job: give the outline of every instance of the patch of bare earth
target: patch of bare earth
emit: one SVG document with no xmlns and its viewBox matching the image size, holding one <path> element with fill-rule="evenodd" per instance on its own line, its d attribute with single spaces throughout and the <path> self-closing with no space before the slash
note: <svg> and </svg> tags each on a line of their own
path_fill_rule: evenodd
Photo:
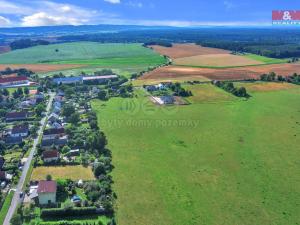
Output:
<svg viewBox="0 0 300 225">
<path fill-rule="evenodd" d="M 16 69 L 25 68 L 34 72 L 41 72 L 39 73 L 45 72 L 58 71 L 68 69 L 70 69 L 84 67 L 84 65 L 74 64 L 34 64 L 0 64 L 0 70 L 4 70 L 7 68 Z"/>
<path fill-rule="evenodd" d="M 236 80 L 255 79 L 259 78 L 262 74 L 266 73 L 275 72 L 276 74 L 286 76 L 291 75 L 294 73 L 300 73 L 300 64 L 276 64 L 272 65 L 250 66 L 238 68 L 215 69 L 207 68 L 197 68 L 174 66 L 163 67 L 145 74 L 145 75 L 140 78 L 140 80 L 180 80 L 184 81 L 191 80 Z"/>
<path fill-rule="evenodd" d="M 173 47 L 166 47 L 154 45 L 155 46 L 149 46 L 152 48 L 160 54 L 162 55 L 166 55 L 171 58 L 174 59 L 186 57 L 188 57 L 200 55 L 219 54 L 228 54 L 231 52 L 229 51 L 220 49 L 204 47 L 194 44 L 174 44 Z"/>
</svg>

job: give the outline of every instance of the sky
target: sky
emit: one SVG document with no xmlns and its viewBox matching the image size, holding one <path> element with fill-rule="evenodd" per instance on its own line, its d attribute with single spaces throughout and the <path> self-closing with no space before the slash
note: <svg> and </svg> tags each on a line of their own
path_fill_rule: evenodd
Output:
<svg viewBox="0 0 300 225">
<path fill-rule="evenodd" d="M 21 27 L 65 25 L 85 25 L 106 24 L 139 25 L 188 26 L 198 26 L 207 25 L 224 26 L 228 25 L 232 26 L 271 25 L 271 16 L 272 10 L 300 10 L 300 0 L 196 0 L 48 0 L 0 0 L 0 27 Z"/>
</svg>

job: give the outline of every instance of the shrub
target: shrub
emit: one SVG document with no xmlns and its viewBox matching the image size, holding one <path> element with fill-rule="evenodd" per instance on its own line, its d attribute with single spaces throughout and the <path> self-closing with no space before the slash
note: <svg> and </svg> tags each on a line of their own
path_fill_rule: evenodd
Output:
<svg viewBox="0 0 300 225">
<path fill-rule="evenodd" d="M 81 208 L 68 208 L 66 209 L 60 208 L 42 209 L 41 213 L 41 217 L 45 217 L 62 216 L 75 216 L 88 215 L 92 215 L 97 213 L 96 211 L 96 207 L 83 207 Z"/>
</svg>

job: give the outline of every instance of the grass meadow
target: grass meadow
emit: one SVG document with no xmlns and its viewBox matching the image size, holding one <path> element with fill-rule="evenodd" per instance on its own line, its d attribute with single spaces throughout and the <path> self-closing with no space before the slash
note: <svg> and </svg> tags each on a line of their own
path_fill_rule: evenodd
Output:
<svg viewBox="0 0 300 225">
<path fill-rule="evenodd" d="M 95 101 L 91 104 L 99 116 L 100 126 L 107 136 L 113 155 L 113 163 L 115 167 L 113 172 L 114 188 L 117 194 L 117 219 L 119 225 L 158 225 L 209 225 L 222 224 L 251 225 L 300 224 L 299 213 L 300 187 L 299 176 L 300 166 L 298 161 L 300 137 L 300 107 L 299 103 L 300 87 L 266 92 L 254 90 L 249 93 L 253 96 L 247 101 L 240 100 L 212 86 L 197 86 L 190 86 L 195 95 L 189 100 L 192 104 L 185 106 L 161 107 L 151 104 L 141 89 L 136 90 L 137 98 L 131 99 L 114 98 L 107 102 Z"/>
<path fill-rule="evenodd" d="M 70 179 L 75 181 L 80 179 L 85 180 L 95 180 L 95 178 L 91 168 L 87 167 L 84 167 L 80 165 L 78 166 L 53 166 L 45 167 L 47 166 L 38 167 L 34 168 L 32 173 L 31 180 L 43 180 L 47 178 L 45 177 L 49 174 L 52 176 L 53 180 L 62 179 Z"/>
</svg>

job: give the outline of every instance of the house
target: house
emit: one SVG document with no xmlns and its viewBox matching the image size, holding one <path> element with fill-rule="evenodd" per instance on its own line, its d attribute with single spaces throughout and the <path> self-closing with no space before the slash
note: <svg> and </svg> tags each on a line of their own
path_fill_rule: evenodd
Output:
<svg viewBox="0 0 300 225">
<path fill-rule="evenodd" d="M 9 145 L 14 145 L 21 144 L 23 142 L 23 138 L 21 137 L 13 137 L 9 136 L 5 138 L 5 143 Z"/>
<path fill-rule="evenodd" d="M 25 109 L 33 106 L 36 105 L 36 100 L 34 99 L 31 99 L 23 101 L 20 103 L 20 108 L 21 108 Z"/>
<path fill-rule="evenodd" d="M 60 156 L 59 152 L 56 150 L 47 150 L 43 152 L 42 155 L 43 161 L 46 163 L 57 162 L 59 160 Z"/>
<path fill-rule="evenodd" d="M 72 84 L 81 83 L 83 82 L 83 78 L 80 76 L 76 77 L 67 77 L 59 78 L 55 78 L 51 81 L 54 81 L 52 82 L 58 85 L 65 84 Z"/>
<path fill-rule="evenodd" d="M 63 125 L 57 122 L 52 123 L 50 126 L 52 129 L 58 129 L 63 128 Z"/>
<path fill-rule="evenodd" d="M 61 102 L 57 101 L 56 100 L 53 104 L 53 107 L 56 107 L 61 108 L 62 106 Z"/>
<path fill-rule="evenodd" d="M 48 122 L 52 123 L 57 122 L 61 123 L 61 119 L 58 117 L 60 116 L 55 113 L 51 113 L 49 117 L 48 118 Z"/>
<path fill-rule="evenodd" d="M 9 174 L 5 171 L 0 171 L 0 179 L 1 181 L 5 181 L 8 180 L 8 181 L 12 180 L 13 176 L 10 174 Z"/>
<path fill-rule="evenodd" d="M 64 96 L 56 95 L 54 99 L 55 102 L 64 102 L 65 98 L 64 100 Z"/>
<path fill-rule="evenodd" d="M 28 84 L 29 82 L 28 78 L 25 76 L 16 76 L 2 77 L 1 75 L 0 80 L 0 87 L 8 87 L 17 85 Z"/>
<path fill-rule="evenodd" d="M 40 93 L 36 94 L 35 94 L 33 98 L 34 99 L 36 100 L 36 103 L 41 103 L 44 99 L 44 97 L 45 99 L 44 94 Z"/>
<path fill-rule="evenodd" d="M 38 196 L 39 203 L 40 205 L 44 205 L 56 203 L 56 202 L 57 185 L 55 181 L 39 181 L 37 192 Z"/>
<path fill-rule="evenodd" d="M 10 136 L 15 138 L 18 137 L 27 137 L 29 134 L 29 126 L 28 124 L 25 124 L 21 125 L 16 125 L 12 127 L 14 128 L 12 128 Z"/>
<path fill-rule="evenodd" d="M 146 87 L 146 90 L 150 92 L 156 91 L 157 89 L 155 85 L 150 85 Z"/>
<path fill-rule="evenodd" d="M 29 114 L 28 113 L 27 111 L 23 111 L 19 112 L 11 112 L 6 114 L 6 122 L 19 121 L 25 120 L 27 119 Z"/>
<path fill-rule="evenodd" d="M 52 139 L 42 140 L 41 146 L 43 147 L 41 148 L 47 149 L 51 149 L 53 145 L 56 147 L 62 147 L 67 144 L 68 140 L 66 136 L 63 137 L 58 139 Z"/>
<path fill-rule="evenodd" d="M 53 128 L 51 129 L 44 130 L 43 135 L 43 140 L 52 139 L 63 137 L 65 135 L 65 131 L 64 128 L 54 129 Z"/>
</svg>

